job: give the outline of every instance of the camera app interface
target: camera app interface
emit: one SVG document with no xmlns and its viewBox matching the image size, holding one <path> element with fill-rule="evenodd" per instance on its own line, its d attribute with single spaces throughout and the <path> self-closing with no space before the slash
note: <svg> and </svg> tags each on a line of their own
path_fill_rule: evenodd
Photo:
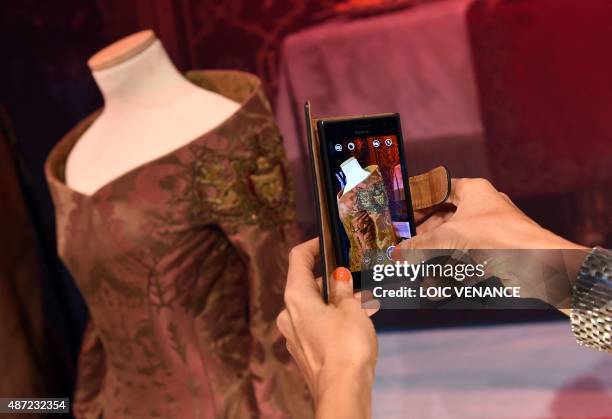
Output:
<svg viewBox="0 0 612 419">
<path fill-rule="evenodd" d="M 340 139 L 328 142 L 330 162 L 337 200 L 337 222 L 341 237 L 343 260 L 348 261 L 349 269 L 354 272 L 381 262 L 368 260 L 367 250 L 384 250 L 389 255 L 394 246 L 403 240 L 411 237 L 409 209 L 406 201 L 397 139 L 396 135 L 385 135 L 360 138 Z"/>
</svg>

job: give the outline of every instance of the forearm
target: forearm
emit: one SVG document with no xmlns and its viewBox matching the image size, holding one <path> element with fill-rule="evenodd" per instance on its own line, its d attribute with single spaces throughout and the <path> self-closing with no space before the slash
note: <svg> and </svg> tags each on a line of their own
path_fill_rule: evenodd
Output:
<svg viewBox="0 0 612 419">
<path fill-rule="evenodd" d="M 367 419 L 371 418 L 371 391 L 374 378 L 373 368 L 368 367 L 340 367 L 334 370 L 330 370 L 323 372 L 320 381 L 315 399 L 316 419 Z"/>
<path fill-rule="evenodd" d="M 532 257 L 534 261 L 540 262 L 534 264 L 535 271 L 525 276 L 528 282 L 521 283 L 521 294 L 528 298 L 536 298 L 551 304 L 568 316 L 572 314 L 570 310 L 572 289 L 575 283 L 581 266 L 591 249 L 587 247 L 571 242 L 549 231 L 538 226 L 531 229 L 530 233 L 516 242 L 516 248 L 521 248 L 521 242 L 525 253 L 529 249 L 533 249 L 532 252 L 528 252 L 523 256 L 528 259 Z M 547 282 L 543 288 L 540 284 L 531 282 L 533 277 L 537 277 L 538 272 L 543 273 L 547 271 L 552 276 L 544 278 Z M 558 280 L 550 281 L 554 277 Z"/>
</svg>

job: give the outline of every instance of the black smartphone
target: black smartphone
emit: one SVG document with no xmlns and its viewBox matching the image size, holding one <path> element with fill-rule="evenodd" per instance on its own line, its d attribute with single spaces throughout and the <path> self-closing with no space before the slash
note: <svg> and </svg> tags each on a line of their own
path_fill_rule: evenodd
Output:
<svg viewBox="0 0 612 419">
<path fill-rule="evenodd" d="M 332 239 L 335 251 L 336 265 L 348 267 L 352 273 L 355 289 L 361 289 L 362 272 L 383 260 L 372 260 L 371 250 L 377 250 L 375 259 L 390 257 L 390 252 L 400 241 L 412 238 L 416 233 L 404 153 L 399 113 L 317 120 L 317 129 L 323 164 L 322 176 L 326 182 L 327 203 L 330 219 Z"/>
</svg>

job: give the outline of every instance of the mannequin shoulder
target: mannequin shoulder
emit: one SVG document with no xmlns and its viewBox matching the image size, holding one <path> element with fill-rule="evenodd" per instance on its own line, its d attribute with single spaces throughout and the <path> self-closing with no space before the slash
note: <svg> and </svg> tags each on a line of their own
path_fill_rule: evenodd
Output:
<svg viewBox="0 0 612 419">
<path fill-rule="evenodd" d="M 184 96 L 179 100 L 164 106 L 115 109 L 110 111 L 105 109 L 79 139 L 67 157 L 65 175 L 67 185 L 82 193 L 91 194 L 107 183 L 130 170 L 182 147 L 202 135 L 220 125 L 241 108 L 240 104 L 215 93 L 197 89 L 201 92 Z"/>
<path fill-rule="evenodd" d="M 241 107 L 241 104 L 217 93 L 194 86 L 189 95 L 184 96 L 181 101 L 181 106 L 188 110 L 192 106 L 197 106 L 200 112 L 206 113 L 209 117 L 217 115 L 217 117 L 223 119 L 235 112 Z"/>
</svg>

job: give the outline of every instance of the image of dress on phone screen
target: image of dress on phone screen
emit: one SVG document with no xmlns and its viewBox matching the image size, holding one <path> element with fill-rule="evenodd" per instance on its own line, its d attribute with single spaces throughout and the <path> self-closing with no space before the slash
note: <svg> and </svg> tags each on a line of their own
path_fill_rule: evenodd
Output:
<svg viewBox="0 0 612 419">
<path fill-rule="evenodd" d="M 362 261 L 366 251 L 380 249 L 385 250 L 390 246 L 395 245 L 398 241 L 392 222 L 388 198 L 383 179 L 377 165 L 372 165 L 363 169 L 355 158 L 351 157 L 340 165 L 346 181 L 337 196 L 339 215 L 350 243 L 349 256 L 349 268 L 352 272 L 361 270 Z"/>
</svg>

